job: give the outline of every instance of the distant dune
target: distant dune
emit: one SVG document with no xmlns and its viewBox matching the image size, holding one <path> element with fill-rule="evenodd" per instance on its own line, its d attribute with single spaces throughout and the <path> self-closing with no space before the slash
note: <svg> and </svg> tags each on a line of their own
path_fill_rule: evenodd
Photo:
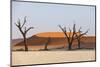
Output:
<svg viewBox="0 0 100 67">
<path fill-rule="evenodd" d="M 11 44 L 13 45 L 17 45 L 15 44 L 19 43 L 23 41 L 23 39 L 12 39 Z"/>
<path fill-rule="evenodd" d="M 68 46 L 68 44 L 66 39 L 63 33 L 64 32 L 47 32 L 43 33 L 39 33 L 35 35 L 34 35 L 31 37 L 27 39 L 27 43 L 29 48 L 29 50 L 36 50 L 43 49 L 46 42 L 47 42 L 48 38 L 50 38 L 50 43 L 49 41 L 48 47 L 49 49 L 60 48 L 58 49 L 63 48 L 69 47 Z M 84 48 L 93 48 L 94 50 L 95 46 L 95 36 L 84 36 L 81 40 L 81 47 Z M 24 50 L 24 45 L 23 41 L 22 41 L 18 43 L 13 46 L 12 50 L 17 50 L 15 49 L 23 48 Z M 77 40 L 74 40 L 72 47 L 73 49 L 76 48 L 77 48 Z"/>
</svg>

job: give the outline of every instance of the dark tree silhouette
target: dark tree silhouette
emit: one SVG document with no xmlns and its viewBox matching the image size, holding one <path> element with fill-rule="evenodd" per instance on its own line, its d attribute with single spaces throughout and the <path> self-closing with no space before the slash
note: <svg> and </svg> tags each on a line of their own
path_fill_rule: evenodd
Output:
<svg viewBox="0 0 100 67">
<path fill-rule="evenodd" d="M 46 42 L 45 45 L 44 50 L 48 50 L 48 47 L 47 49 L 49 42 L 50 44 L 51 38 L 49 37 Z"/>
<path fill-rule="evenodd" d="M 26 26 L 25 28 L 24 25 L 25 25 L 26 21 L 26 16 L 24 17 L 24 21 L 22 25 L 19 18 L 16 24 L 15 22 L 15 24 L 18 28 L 22 35 L 24 40 L 25 50 L 26 51 L 28 51 L 27 40 L 26 36 L 27 32 L 31 29 L 33 29 L 33 27 L 30 27 L 26 29 Z M 24 28 L 24 29 L 23 31 L 23 26 Z"/>
<path fill-rule="evenodd" d="M 85 32 L 83 33 L 81 30 L 81 26 L 78 31 L 79 33 L 80 34 L 75 33 L 76 36 L 74 37 L 77 39 L 78 45 L 78 49 L 82 48 L 81 47 L 80 41 L 82 37 L 83 36 L 87 34 L 89 30 L 89 29 Z"/>
<path fill-rule="evenodd" d="M 76 28 L 75 30 L 75 25 L 74 23 L 72 31 L 69 27 L 69 34 L 67 34 L 67 32 L 66 27 L 61 27 L 61 25 L 59 25 L 59 27 L 63 32 L 66 37 L 66 38 L 68 42 L 68 50 L 71 50 L 71 48 L 74 38 Z"/>
</svg>

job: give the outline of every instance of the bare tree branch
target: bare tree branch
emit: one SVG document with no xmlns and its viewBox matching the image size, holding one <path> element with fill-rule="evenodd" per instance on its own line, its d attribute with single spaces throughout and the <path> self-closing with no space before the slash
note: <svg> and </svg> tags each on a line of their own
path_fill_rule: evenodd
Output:
<svg viewBox="0 0 100 67">
<path fill-rule="evenodd" d="M 63 32 L 69 41 L 69 38 L 67 32 L 66 34 L 67 30 L 66 32 L 66 27 L 62 28 L 60 24 L 59 27 Z"/>
<path fill-rule="evenodd" d="M 61 25 L 58 25 L 60 29 L 64 32 L 65 32 L 63 28 L 62 29 Z"/>
<path fill-rule="evenodd" d="M 64 32 L 66 32 L 66 27 L 62 28 L 64 29 Z"/>
<path fill-rule="evenodd" d="M 18 17 L 18 22 L 17 20 L 18 24 L 17 24 L 20 28 L 21 26 L 20 19 Z"/>
<path fill-rule="evenodd" d="M 81 32 L 82 27 L 80 27 L 78 31 L 79 32 L 81 33 L 82 31 Z"/>
<path fill-rule="evenodd" d="M 76 30 L 76 26 L 75 28 L 76 24 L 74 24 L 73 27 L 73 31 L 75 34 Z"/>
<path fill-rule="evenodd" d="M 18 24 L 15 23 L 16 26 L 19 27 Z"/>
<path fill-rule="evenodd" d="M 87 34 L 89 30 L 89 28 L 87 31 L 79 35 L 79 37 L 80 37 Z"/>
<path fill-rule="evenodd" d="M 71 29 L 69 28 L 70 33 L 69 31 L 69 37 L 73 36 L 72 35 Z"/>
<path fill-rule="evenodd" d="M 21 27 L 21 28 L 25 25 L 26 21 L 26 15 L 24 18 L 24 22 Z"/>
<path fill-rule="evenodd" d="M 71 43 L 73 42 L 75 33 L 76 31 L 76 26 L 75 28 L 76 24 L 73 25 L 73 30 L 72 34 Z"/>
<path fill-rule="evenodd" d="M 24 32 L 26 33 L 30 30 L 34 28 L 35 27 L 30 27 Z"/>
</svg>

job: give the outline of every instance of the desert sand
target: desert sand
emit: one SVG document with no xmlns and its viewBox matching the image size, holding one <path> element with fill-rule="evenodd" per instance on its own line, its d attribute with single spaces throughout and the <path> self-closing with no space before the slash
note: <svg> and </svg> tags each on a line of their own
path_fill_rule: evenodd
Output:
<svg viewBox="0 0 100 67">
<path fill-rule="evenodd" d="M 17 65 L 25 65 L 34 64 L 38 64 L 53 63 L 68 62 L 72 62 L 85 61 L 94 61 L 95 59 L 95 50 L 76 50 L 74 51 L 27 51 L 29 52 L 21 51 L 12 51 L 12 66 Z"/>
<path fill-rule="evenodd" d="M 74 40 L 73 44 L 72 45 L 72 50 L 68 51 L 67 48 L 68 48 L 68 44 L 66 39 L 63 33 L 59 32 L 48 32 L 50 33 L 46 32 L 48 33 L 41 33 L 34 35 L 31 37 L 27 39 L 28 49 L 29 51 L 28 52 L 22 51 L 18 51 L 19 49 L 23 49 L 24 51 L 24 43 L 23 41 L 19 42 L 18 43 L 16 39 L 13 43 L 12 41 L 12 65 L 14 66 L 19 65 L 23 65 L 38 64 L 56 63 L 67 62 L 65 63 L 69 62 L 73 62 L 88 61 L 94 61 L 95 59 L 95 36 L 86 36 L 82 37 L 81 42 L 81 48 L 83 49 L 77 49 L 77 40 Z M 43 51 L 43 50 L 45 46 L 46 41 L 47 43 L 48 37 L 50 37 L 50 42 L 48 43 L 48 47 L 49 51 Z M 14 43 L 16 42 L 17 44 Z"/>
</svg>

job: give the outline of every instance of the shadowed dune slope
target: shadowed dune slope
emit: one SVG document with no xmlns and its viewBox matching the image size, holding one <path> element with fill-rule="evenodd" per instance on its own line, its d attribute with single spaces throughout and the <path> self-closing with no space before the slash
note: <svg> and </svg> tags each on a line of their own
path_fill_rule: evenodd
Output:
<svg viewBox="0 0 100 67">
<path fill-rule="evenodd" d="M 23 41 L 23 39 L 12 39 L 11 42 L 12 45 L 15 45 Z"/>
</svg>

